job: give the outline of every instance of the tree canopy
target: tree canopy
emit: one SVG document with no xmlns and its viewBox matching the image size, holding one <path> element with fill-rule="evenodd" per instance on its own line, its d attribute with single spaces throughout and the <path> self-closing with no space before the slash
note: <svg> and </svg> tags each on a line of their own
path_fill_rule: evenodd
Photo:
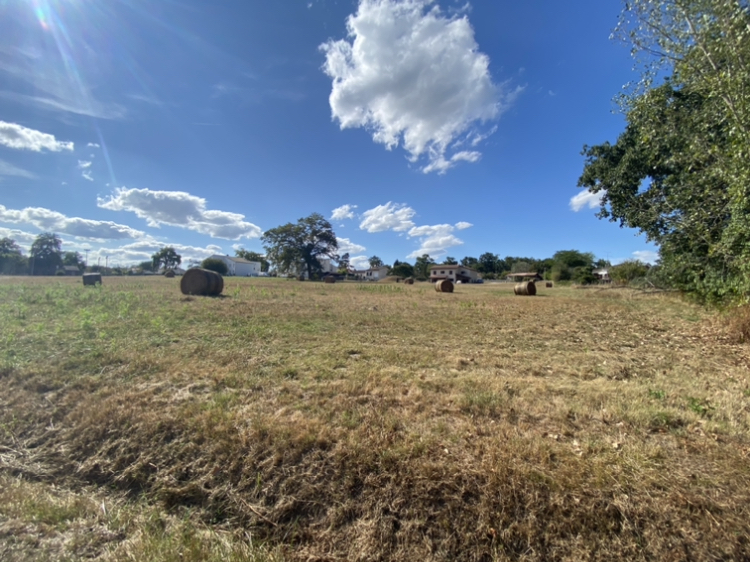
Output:
<svg viewBox="0 0 750 562">
<path fill-rule="evenodd" d="M 159 251 L 152 255 L 152 260 L 154 271 L 158 271 L 163 264 L 165 269 L 170 269 L 177 266 L 181 263 L 181 257 L 172 246 L 161 247 Z"/>
<path fill-rule="evenodd" d="M 658 245 L 663 277 L 674 286 L 708 300 L 747 299 L 750 294 L 750 103 L 750 19 L 747 2 L 732 0 L 632 0 L 627 3 L 618 29 L 645 66 L 639 86 L 621 97 L 628 125 L 615 143 L 584 147 L 585 167 L 578 185 L 602 196 L 599 216 L 639 230 Z M 658 77 L 667 75 L 663 83 L 653 86 Z"/>
<path fill-rule="evenodd" d="M 298 274 L 305 270 L 311 279 L 323 270 L 319 259 L 324 258 L 338 260 L 337 250 L 339 245 L 330 223 L 321 215 L 316 212 L 307 217 L 299 219 L 296 223 L 288 223 L 265 232 L 261 238 L 268 259 L 283 273 L 293 273 Z"/>
<path fill-rule="evenodd" d="M 31 262 L 31 270 L 33 275 L 54 275 L 56 271 L 62 264 L 62 254 L 61 250 L 62 242 L 58 235 L 54 233 L 45 232 L 38 235 L 32 244 L 30 252 Z"/>
<path fill-rule="evenodd" d="M 20 248 L 14 239 L 6 237 L 0 239 L 0 274 L 13 275 L 17 275 L 26 272 L 26 261 Z"/>
</svg>

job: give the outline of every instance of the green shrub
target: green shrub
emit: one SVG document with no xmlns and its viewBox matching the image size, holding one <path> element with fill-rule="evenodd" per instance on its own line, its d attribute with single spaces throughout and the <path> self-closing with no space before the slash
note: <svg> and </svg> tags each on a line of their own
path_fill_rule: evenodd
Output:
<svg viewBox="0 0 750 562">
<path fill-rule="evenodd" d="M 201 268 L 210 270 L 214 271 L 222 275 L 228 275 L 228 268 L 225 262 L 220 259 L 216 258 L 205 258 L 201 263 Z"/>
</svg>

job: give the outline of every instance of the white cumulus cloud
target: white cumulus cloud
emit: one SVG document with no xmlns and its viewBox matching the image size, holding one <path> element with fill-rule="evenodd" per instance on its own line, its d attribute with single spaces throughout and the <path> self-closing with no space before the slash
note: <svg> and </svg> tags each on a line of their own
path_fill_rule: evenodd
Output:
<svg viewBox="0 0 750 562">
<path fill-rule="evenodd" d="M 642 250 L 633 252 L 633 258 L 641 261 L 645 263 L 655 264 L 659 258 L 658 252 L 654 251 L 646 250 Z"/>
<path fill-rule="evenodd" d="M 97 240 L 139 238 L 145 235 L 144 233 L 127 226 L 108 221 L 102 221 L 72 217 L 68 217 L 58 212 L 43 208 L 31 207 L 20 210 L 7 209 L 4 205 L 0 205 L 0 222 L 17 223 L 25 223 L 30 224 L 42 230 L 84 238 Z"/>
<path fill-rule="evenodd" d="M 583 190 L 573 197 L 571 198 L 569 204 L 572 211 L 577 212 L 586 207 L 593 209 L 599 207 L 604 194 L 603 192 L 593 193 L 587 190 Z"/>
<path fill-rule="evenodd" d="M 456 141 L 481 138 L 485 133 L 478 132 L 482 123 L 496 119 L 521 91 L 507 92 L 506 84 L 494 85 L 489 70 L 489 58 L 478 50 L 473 29 L 466 15 L 445 16 L 431 0 L 360 0 L 358 11 L 347 18 L 348 39 L 330 40 L 319 47 L 327 59 L 322 69 L 333 81 L 329 99 L 333 119 L 338 121 L 342 129 L 363 127 L 372 132 L 373 140 L 390 150 L 402 143 L 413 163 L 426 156 L 427 162 L 422 171 L 443 173 L 460 161 L 477 162 L 481 153 L 474 151 L 449 152 Z"/>
<path fill-rule="evenodd" d="M 449 248 L 462 245 L 464 242 L 453 234 L 454 231 L 464 229 L 473 226 L 469 223 L 463 222 L 459 222 L 455 226 L 449 224 L 429 225 L 414 227 L 409 230 L 408 235 L 411 238 L 420 238 L 420 247 L 407 256 L 409 258 L 417 258 L 424 254 L 428 254 L 432 257 L 438 257 L 444 255 Z"/>
<path fill-rule="evenodd" d="M 473 226 L 473 224 L 468 222 L 462 221 L 459 222 L 455 224 L 455 228 L 459 230 L 463 230 L 469 228 Z"/>
<path fill-rule="evenodd" d="M 415 226 L 411 219 L 416 213 L 412 208 L 404 204 L 397 204 L 389 202 L 384 205 L 380 205 L 363 213 L 363 219 L 359 227 L 361 229 L 371 233 L 381 232 L 391 230 L 398 232 L 404 232 Z"/>
<path fill-rule="evenodd" d="M 353 219 L 355 215 L 353 210 L 357 208 L 357 205 L 345 204 L 333 210 L 331 216 L 331 220 L 336 220 Z"/>
<path fill-rule="evenodd" d="M 215 254 L 224 254 L 223 248 L 216 245 L 209 245 L 205 247 L 197 247 L 166 242 L 147 235 L 132 243 L 116 247 L 102 247 L 94 249 L 89 253 L 89 263 L 93 263 L 100 258 L 102 265 L 107 255 L 110 265 L 116 262 L 122 265 L 136 264 L 144 261 L 151 260 L 151 256 L 164 246 L 170 246 L 174 248 L 177 254 L 181 256 L 181 266 L 185 267 L 189 262 L 199 262 L 208 257 Z"/>
<path fill-rule="evenodd" d="M 78 160 L 78 168 L 81 169 L 86 169 L 91 167 L 92 163 L 91 161 L 86 161 Z"/>
<path fill-rule="evenodd" d="M 368 257 L 364 255 L 356 256 L 350 257 L 349 265 L 356 270 L 364 270 L 369 269 L 370 266 Z"/>
<path fill-rule="evenodd" d="M 57 152 L 64 150 L 72 151 L 74 148 L 74 142 L 57 141 L 54 135 L 48 134 L 13 123 L 0 121 L 0 144 L 14 149 L 29 150 L 39 152 L 45 149 L 50 151 Z"/>
<path fill-rule="evenodd" d="M 206 200 L 185 192 L 173 191 L 158 191 L 147 189 L 134 189 L 120 188 L 108 199 L 98 198 L 98 207 L 116 211 L 131 211 L 141 218 L 146 219 L 148 225 L 157 228 L 162 224 L 185 228 L 214 237 L 235 240 L 243 238 L 259 238 L 263 231 L 257 226 L 244 220 L 245 216 L 237 213 L 206 209 Z"/>
<path fill-rule="evenodd" d="M 337 238 L 338 248 L 338 252 L 341 256 L 345 253 L 350 253 L 348 254 L 363 252 L 366 250 L 366 247 L 352 242 L 347 238 Z"/>
</svg>

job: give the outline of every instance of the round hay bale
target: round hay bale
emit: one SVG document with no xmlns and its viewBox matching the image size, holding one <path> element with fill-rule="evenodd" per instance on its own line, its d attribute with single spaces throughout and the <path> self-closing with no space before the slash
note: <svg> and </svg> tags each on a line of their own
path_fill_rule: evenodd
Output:
<svg viewBox="0 0 750 562">
<path fill-rule="evenodd" d="M 448 279 L 443 279 L 436 282 L 435 286 L 436 292 L 452 293 L 454 289 L 454 285 L 452 281 Z"/>
<path fill-rule="evenodd" d="M 193 268 L 186 271 L 181 280 L 180 286 L 182 294 L 189 295 L 216 296 L 221 294 L 224 285 L 223 278 L 219 273 L 210 270 L 199 268 Z"/>
<path fill-rule="evenodd" d="M 85 273 L 82 277 L 84 287 L 85 286 L 93 286 L 97 284 L 102 284 L 102 278 L 101 273 Z"/>
<path fill-rule="evenodd" d="M 514 294 L 522 296 L 532 296 L 536 295 L 536 287 L 534 281 L 523 281 L 525 282 L 517 283 L 514 287 Z"/>
<path fill-rule="evenodd" d="M 165 271 L 164 276 L 168 278 L 173 278 L 175 277 L 175 273 L 174 270 L 170 269 Z"/>
<path fill-rule="evenodd" d="M 336 277 L 332 275 L 326 275 L 324 278 L 324 282 L 330 284 L 335 283 L 336 281 Z"/>
</svg>

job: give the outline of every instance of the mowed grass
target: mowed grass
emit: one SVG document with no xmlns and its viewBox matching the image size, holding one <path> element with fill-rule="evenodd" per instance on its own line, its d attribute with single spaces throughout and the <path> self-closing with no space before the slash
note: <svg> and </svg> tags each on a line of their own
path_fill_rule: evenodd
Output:
<svg viewBox="0 0 750 562">
<path fill-rule="evenodd" d="M 672 296 L 617 289 L 540 288 L 537 297 L 513 297 L 511 284 L 458 285 L 454 294 L 439 294 L 428 284 L 329 284 L 270 279 L 226 279 L 222 298 L 186 297 L 179 292 L 179 278 L 105 278 L 103 287 L 84 288 L 78 279 L 0 278 L 0 559 L 19 560 L 434 560 L 739 560 L 750 558 L 750 348 L 729 332 L 722 317 Z"/>
</svg>

